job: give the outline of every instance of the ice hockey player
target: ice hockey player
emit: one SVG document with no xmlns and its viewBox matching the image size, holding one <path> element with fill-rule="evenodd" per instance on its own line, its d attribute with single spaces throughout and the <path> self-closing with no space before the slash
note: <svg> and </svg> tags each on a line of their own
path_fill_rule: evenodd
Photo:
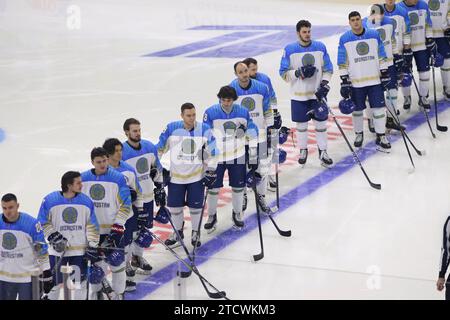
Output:
<svg viewBox="0 0 450 320">
<path fill-rule="evenodd" d="M 61 190 L 53 192 L 44 197 L 39 210 L 38 219 L 43 229 L 46 238 L 49 244 L 50 264 L 53 275 L 54 286 L 48 296 L 49 300 L 59 300 L 60 292 L 60 285 L 63 281 L 62 273 L 60 271 L 60 266 L 69 265 L 77 269 L 74 271 L 75 279 L 75 287 L 74 300 L 86 300 L 87 262 L 85 255 L 87 247 L 96 248 L 99 242 L 99 232 L 93 202 L 87 195 L 81 193 L 82 188 L 81 173 L 74 171 L 68 171 L 61 177 Z"/>
<path fill-rule="evenodd" d="M 445 277 L 449 265 L 450 259 L 450 217 L 448 217 L 444 225 L 443 232 L 443 241 L 441 249 L 441 256 L 439 274 L 438 279 L 436 284 L 438 289 L 436 290 L 441 291 L 445 288 L 446 289 L 445 294 L 445 299 L 450 301 L 450 275 L 446 281 Z"/>
<path fill-rule="evenodd" d="M 196 108 L 192 103 L 186 102 L 181 107 L 181 116 L 182 120 L 169 123 L 161 134 L 157 146 L 160 157 L 166 152 L 170 152 L 170 181 L 168 185 L 168 205 L 174 227 L 178 230 L 179 235 L 184 239 L 183 229 L 184 221 L 183 209 L 186 204 L 188 206 L 192 224 L 191 239 L 192 246 L 200 247 L 200 223 L 204 201 L 205 184 L 208 189 L 212 186 L 216 178 L 216 143 L 208 124 L 196 121 Z M 165 240 L 166 245 L 172 247 L 180 243 L 175 230 L 169 239 Z"/>
<path fill-rule="evenodd" d="M 138 219 L 138 228 L 152 229 L 153 225 L 154 205 L 159 206 L 166 206 L 166 196 L 163 183 L 162 167 L 159 160 L 156 146 L 148 140 L 141 139 L 141 123 L 136 119 L 130 118 L 125 120 L 123 127 L 127 140 L 123 144 L 123 150 L 122 159 L 136 170 L 143 195 L 143 212 L 140 213 Z M 152 267 L 143 256 L 144 249 L 139 246 L 134 246 L 131 265 L 135 268 L 142 270 L 144 274 L 150 274 Z"/>
<path fill-rule="evenodd" d="M 300 20 L 296 26 L 298 41 L 287 45 L 284 49 L 280 64 L 279 73 L 283 80 L 290 84 L 291 106 L 291 120 L 296 123 L 298 145 L 300 149 L 299 165 L 305 166 L 308 156 L 308 121 L 313 120 L 315 125 L 316 137 L 321 165 L 325 167 L 330 167 L 334 164 L 327 152 L 327 129 L 328 109 L 323 105 L 322 100 L 325 99 L 330 89 L 329 85 L 333 72 L 333 67 L 326 48 L 324 44 L 311 38 L 311 22 L 304 20 Z"/>
<path fill-rule="evenodd" d="M 242 218 L 243 196 L 243 192 L 246 181 L 246 164 L 249 164 L 250 169 L 256 171 L 258 167 L 257 143 L 258 141 L 258 129 L 253 122 L 247 109 L 234 102 L 238 99 L 235 88 L 229 86 L 223 86 L 217 95 L 219 99 L 219 103 L 212 106 L 207 109 L 204 114 L 203 122 L 209 125 L 213 130 L 219 152 L 217 160 L 217 176 L 216 180 L 210 187 L 208 191 L 208 220 L 204 227 L 209 233 L 215 230 L 217 223 L 217 208 L 219 192 L 220 188 L 223 187 L 223 179 L 225 171 L 228 170 L 229 184 L 232 189 L 232 204 L 233 208 L 232 215 L 233 222 L 236 229 L 241 229 L 245 226 Z M 246 144 L 248 144 L 248 157 L 246 157 Z"/>
<path fill-rule="evenodd" d="M 2 213 L 0 216 L 0 251 L 1 255 L 0 264 L 0 300 L 32 300 L 32 289 L 31 276 L 33 271 L 37 268 L 41 273 L 40 278 L 43 289 L 43 295 L 48 293 L 53 286 L 52 275 L 49 262 L 48 251 L 48 247 L 45 241 L 43 230 L 38 220 L 26 213 L 19 211 L 19 205 L 17 198 L 14 194 L 9 193 L 2 196 L 1 201 Z"/>
<path fill-rule="evenodd" d="M 131 209 L 131 195 L 124 176 L 120 173 L 109 166 L 108 161 L 108 154 L 105 149 L 101 148 L 94 148 L 91 152 L 91 161 L 94 168 L 82 173 L 82 192 L 90 197 L 94 203 L 96 216 L 99 226 L 101 255 L 105 258 L 95 264 L 103 269 L 106 275 L 108 264 L 112 273 L 112 288 L 119 299 L 123 298 L 126 284 L 125 263 L 125 256 L 122 241 L 125 229 L 126 222 L 132 214 Z M 98 297 L 97 293 L 102 289 L 102 284 L 92 284 L 91 299 L 96 300 Z"/>
<path fill-rule="evenodd" d="M 354 143 L 354 147 L 361 147 L 363 143 L 363 130 L 364 124 L 363 111 L 366 107 L 366 98 L 368 98 L 370 107 L 372 110 L 375 130 L 377 135 L 376 142 L 378 151 L 389 152 L 391 146 L 385 134 L 386 112 L 383 85 L 387 85 L 390 81 L 386 54 L 383 43 L 377 31 L 372 29 L 367 29 L 363 27 L 361 17 L 359 12 L 353 11 L 348 16 L 351 29 L 343 34 L 340 38 L 338 50 L 338 64 L 340 72 L 341 82 L 341 95 L 343 99 L 340 104 L 355 103 L 355 110 L 352 115 L 353 119 L 353 124 L 356 137 Z"/>
</svg>

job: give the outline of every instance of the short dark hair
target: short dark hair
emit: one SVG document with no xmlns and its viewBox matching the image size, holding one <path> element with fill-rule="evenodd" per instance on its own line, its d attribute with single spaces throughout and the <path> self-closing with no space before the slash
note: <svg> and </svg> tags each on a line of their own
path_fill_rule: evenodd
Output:
<svg viewBox="0 0 450 320">
<path fill-rule="evenodd" d="M 102 148 L 105 149 L 108 154 L 109 155 L 113 155 L 115 152 L 115 147 L 118 145 L 122 145 L 121 141 L 116 138 L 107 138 L 103 144 Z"/>
<path fill-rule="evenodd" d="M 188 102 L 184 103 L 183 103 L 181 107 L 181 111 L 183 114 L 184 110 L 196 109 L 195 108 L 195 107 L 192 103 Z"/>
<path fill-rule="evenodd" d="M 1 200 L 2 202 L 6 202 L 13 201 L 17 202 L 17 198 L 14 194 L 10 193 L 8 193 L 4 195 L 3 196 Z"/>
<path fill-rule="evenodd" d="M 301 20 L 297 23 L 296 27 L 296 31 L 298 32 L 302 29 L 301 28 L 305 27 L 307 28 L 311 28 L 312 26 L 310 22 L 306 20 Z"/>
<path fill-rule="evenodd" d="M 104 148 L 100 147 L 96 147 L 92 149 L 91 154 L 91 160 L 93 161 L 95 157 L 101 157 L 105 156 L 108 157 L 108 153 L 107 152 Z"/>
<path fill-rule="evenodd" d="M 136 124 L 136 125 L 140 125 L 140 123 L 137 119 L 133 118 L 129 118 L 127 119 L 126 119 L 123 125 L 123 130 L 125 131 L 129 131 L 131 125 Z"/>
<path fill-rule="evenodd" d="M 251 58 L 247 58 L 243 60 L 243 64 L 244 62 L 247 66 L 247 67 L 251 65 L 249 64 L 253 64 L 257 65 L 257 60 L 253 58 L 249 57 Z"/>
<path fill-rule="evenodd" d="M 64 174 L 61 179 L 61 186 L 62 192 L 67 192 L 68 190 L 68 185 L 73 184 L 75 179 L 82 176 L 81 175 L 80 172 L 76 171 L 69 171 L 65 173 Z"/>
<path fill-rule="evenodd" d="M 234 100 L 234 101 L 238 99 L 236 91 L 233 87 L 229 86 L 224 86 L 222 87 L 221 87 L 217 96 L 220 99 L 225 99 L 230 98 Z"/>
<path fill-rule="evenodd" d="M 348 17 L 349 21 L 352 17 L 359 17 L 357 16 L 361 17 L 360 13 L 357 11 L 353 11 L 349 13 Z"/>
<path fill-rule="evenodd" d="M 237 66 L 242 63 L 243 64 L 245 64 L 246 65 L 244 61 L 237 61 L 234 65 L 233 67 L 235 72 L 236 72 Z"/>
</svg>

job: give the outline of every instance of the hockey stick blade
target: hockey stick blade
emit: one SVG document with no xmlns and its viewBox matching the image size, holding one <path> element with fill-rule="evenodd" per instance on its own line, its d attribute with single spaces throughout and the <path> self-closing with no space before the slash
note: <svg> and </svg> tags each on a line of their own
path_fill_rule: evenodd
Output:
<svg viewBox="0 0 450 320">
<path fill-rule="evenodd" d="M 213 299 L 221 299 L 226 298 L 226 292 L 222 291 L 218 292 L 211 292 L 207 291 L 208 296 Z"/>
<path fill-rule="evenodd" d="M 437 125 L 436 124 L 436 129 L 441 132 L 446 132 L 448 131 L 448 127 L 447 126 Z"/>
<path fill-rule="evenodd" d="M 276 223 L 272 217 L 272 216 L 269 215 L 269 217 L 274 225 L 276 229 L 280 235 L 286 237 L 290 237 L 291 235 L 291 230 L 281 230 Z"/>
<path fill-rule="evenodd" d="M 374 188 L 374 189 L 381 190 L 381 184 L 377 184 L 377 183 L 370 182 L 370 186 Z"/>
<path fill-rule="evenodd" d="M 253 254 L 253 259 L 255 262 L 260 260 L 264 258 L 264 254 L 261 252 L 260 254 L 254 255 Z"/>
</svg>

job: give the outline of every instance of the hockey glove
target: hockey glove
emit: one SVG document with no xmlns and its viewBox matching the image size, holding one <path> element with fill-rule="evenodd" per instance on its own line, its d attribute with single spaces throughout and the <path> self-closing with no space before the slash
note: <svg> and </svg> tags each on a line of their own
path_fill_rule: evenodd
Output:
<svg viewBox="0 0 450 320">
<path fill-rule="evenodd" d="M 61 253 L 65 251 L 68 240 L 60 233 L 59 232 L 55 232 L 51 234 L 50 234 L 48 238 L 47 239 L 49 243 L 53 248 L 56 252 Z"/>
<path fill-rule="evenodd" d="M 411 48 L 410 48 L 403 50 L 404 68 L 404 73 L 410 73 L 412 69 L 413 52 Z"/>
<path fill-rule="evenodd" d="M 118 224 L 113 224 L 111 228 L 110 234 L 106 237 L 105 241 L 103 242 L 101 246 L 104 247 L 108 248 L 119 247 L 125 230 L 123 226 Z"/>
<path fill-rule="evenodd" d="M 396 70 L 398 74 L 403 72 L 403 70 L 404 60 L 402 55 L 399 55 L 395 54 L 394 57 L 394 63 Z"/>
<path fill-rule="evenodd" d="M 330 88 L 328 84 L 329 82 L 326 80 L 322 80 L 318 89 L 315 93 L 315 97 L 316 96 L 318 101 L 323 101 L 321 100 L 326 99 L 327 95 L 330 90 Z"/>
<path fill-rule="evenodd" d="M 305 65 L 307 66 L 303 66 L 295 71 L 295 76 L 298 78 L 304 79 L 313 77 L 317 69 L 314 65 Z"/>
<path fill-rule="evenodd" d="M 382 84 L 383 88 L 387 89 L 387 87 L 391 81 L 391 78 L 388 69 L 384 69 L 380 71 L 381 75 L 380 79 Z"/>
<path fill-rule="evenodd" d="M 43 289 L 43 293 L 48 294 L 54 286 L 54 283 L 52 273 L 50 269 L 46 270 L 44 270 L 42 274 L 39 276 L 39 280 L 41 283 Z M 60 270 L 56 271 L 59 272 L 59 271 Z"/>
<path fill-rule="evenodd" d="M 341 81 L 342 79 L 340 93 L 343 99 L 349 99 L 352 91 L 352 85 L 349 79 L 348 75 L 344 76 L 341 76 Z"/>
<path fill-rule="evenodd" d="M 434 56 L 436 52 L 436 43 L 434 39 L 432 38 L 427 38 L 426 41 L 426 46 L 428 51 L 431 56 Z"/>
<path fill-rule="evenodd" d="M 449 28 L 445 30 L 444 32 L 444 36 L 449 42 L 450 40 L 450 28 Z"/>
<path fill-rule="evenodd" d="M 100 254 L 101 254 L 100 250 L 96 247 L 90 246 L 88 246 L 85 251 L 85 256 L 84 256 L 86 260 L 91 261 L 92 264 L 101 261 Z"/>
<path fill-rule="evenodd" d="M 273 111 L 274 123 L 273 128 L 278 130 L 279 129 L 281 128 L 282 124 L 282 120 L 281 115 L 278 111 L 278 109 L 273 109 Z"/>
<path fill-rule="evenodd" d="M 165 206 L 166 204 L 166 194 L 164 189 L 162 185 L 158 183 L 155 183 L 156 188 L 154 188 L 154 190 L 155 202 L 156 206 Z"/>
<path fill-rule="evenodd" d="M 212 188 L 217 178 L 217 174 L 216 171 L 212 170 L 207 170 L 205 173 L 203 180 L 203 185 L 204 185 L 208 188 Z"/>
<path fill-rule="evenodd" d="M 148 227 L 150 228 L 154 225 L 149 225 L 149 213 L 143 210 L 145 209 L 142 208 L 138 208 L 137 211 L 137 224 L 139 228 L 142 227 Z"/>
</svg>

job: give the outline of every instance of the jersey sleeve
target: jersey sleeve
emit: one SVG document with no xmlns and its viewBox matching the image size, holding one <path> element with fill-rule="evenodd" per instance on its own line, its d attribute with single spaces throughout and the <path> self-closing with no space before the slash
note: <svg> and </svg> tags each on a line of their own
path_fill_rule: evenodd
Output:
<svg viewBox="0 0 450 320">
<path fill-rule="evenodd" d="M 258 137 L 259 131 L 257 126 L 253 121 L 250 116 L 250 115 L 247 111 L 246 116 L 247 124 L 246 137 L 248 144 L 250 148 L 255 147 L 257 147 L 258 141 Z"/>
<path fill-rule="evenodd" d="M 410 46 L 411 44 L 411 31 L 409 15 L 406 12 L 404 15 L 404 27 L 403 40 L 403 44 L 406 46 Z"/>
<path fill-rule="evenodd" d="M 206 138 L 206 146 L 205 144 L 206 152 L 209 154 L 209 158 L 207 164 L 207 168 L 212 170 L 216 170 L 217 166 L 217 157 L 220 153 L 217 147 L 216 139 L 215 138 L 212 130 L 209 126 L 205 125 L 205 128 L 204 135 Z"/>
<path fill-rule="evenodd" d="M 30 235 L 32 238 L 38 266 L 39 266 L 40 270 L 46 270 L 50 269 L 49 257 L 48 252 L 48 245 L 47 245 L 42 227 L 39 221 L 35 220 L 34 226 L 32 228 Z"/>
<path fill-rule="evenodd" d="M 398 47 L 396 42 L 395 27 L 394 22 L 391 21 L 392 29 L 391 39 L 393 54 L 397 55 L 399 52 Z"/>
<path fill-rule="evenodd" d="M 333 72 L 333 65 L 330 58 L 325 45 L 323 45 L 323 50 L 322 48 L 323 54 L 323 66 L 322 73 L 323 71 L 322 80 L 328 81 L 330 83 Z"/>
<path fill-rule="evenodd" d="M 270 96 L 269 89 L 267 85 L 264 85 L 263 104 L 263 110 L 264 118 L 267 127 L 272 126 L 273 126 L 274 122 L 273 112 L 271 107 L 270 100 Z"/>
<path fill-rule="evenodd" d="M 295 70 L 292 69 L 290 65 L 290 56 L 287 51 L 287 47 L 283 50 L 283 54 L 280 63 L 279 73 L 282 79 L 286 81 L 286 82 L 290 82 L 296 79 L 295 74 Z"/>
<path fill-rule="evenodd" d="M 433 38 L 433 34 L 432 25 L 431 14 L 428 5 L 426 5 L 426 17 L 425 26 L 426 38 Z"/>
<path fill-rule="evenodd" d="M 347 76 L 349 75 L 348 66 L 349 68 L 348 54 L 345 45 L 344 37 L 341 37 L 340 40 L 338 48 L 337 62 L 340 73 L 340 76 Z"/>
<path fill-rule="evenodd" d="M 154 160 L 152 164 L 152 170 L 155 170 L 156 168 L 156 174 L 153 179 L 154 184 L 155 183 L 162 184 L 163 182 L 163 167 L 160 161 L 158 153 L 156 146 L 153 146 L 153 148 L 152 152 L 154 155 Z"/>
<path fill-rule="evenodd" d="M 55 232 L 55 230 L 53 227 L 52 222 L 50 216 L 50 211 L 48 207 L 48 201 L 44 198 L 41 204 L 37 218 L 43 229 L 44 235 L 47 239 L 49 235 Z"/>
<path fill-rule="evenodd" d="M 86 225 L 86 230 L 88 243 L 94 245 L 99 243 L 99 226 L 95 213 L 95 208 L 93 202 L 91 201 L 89 205 L 90 214 Z"/>
<path fill-rule="evenodd" d="M 132 184 L 133 189 L 136 191 L 137 196 L 135 201 L 134 204 L 138 209 L 142 209 L 143 207 L 144 199 L 143 195 L 142 188 L 138 179 L 137 172 L 136 172 L 133 167 L 134 177 L 134 181 L 131 182 Z"/>
<path fill-rule="evenodd" d="M 129 188 L 124 177 L 121 173 L 118 182 L 118 187 L 119 189 L 117 195 L 117 199 L 119 204 L 119 208 L 115 218 L 114 223 L 124 226 L 129 217 L 132 215 L 131 204 L 131 197 Z"/>
<path fill-rule="evenodd" d="M 445 223 L 443 230 L 443 241 L 441 251 L 440 267 L 439 274 L 439 278 L 444 278 L 449 264 L 449 258 L 450 236 L 450 217 L 448 217 Z"/>
<path fill-rule="evenodd" d="M 274 109 L 277 107 L 277 99 L 276 94 L 273 88 L 273 86 L 269 77 L 267 77 L 267 85 L 269 90 L 270 102 L 271 108 Z"/>
<path fill-rule="evenodd" d="M 169 147 L 168 143 L 169 141 L 170 134 L 168 126 L 166 126 L 166 127 L 159 137 L 159 141 L 157 145 L 158 155 L 162 155 L 161 156 L 168 151 Z"/>
<path fill-rule="evenodd" d="M 213 128 L 213 122 L 211 116 L 210 116 L 208 111 L 209 110 L 205 111 L 203 118 L 203 123 L 207 124 L 210 128 Z"/>
<path fill-rule="evenodd" d="M 380 35 L 376 31 L 376 36 L 378 44 L 378 54 L 379 60 L 380 70 L 387 69 L 388 69 L 388 66 L 387 57 L 384 45 L 382 40 L 381 39 Z"/>
</svg>

